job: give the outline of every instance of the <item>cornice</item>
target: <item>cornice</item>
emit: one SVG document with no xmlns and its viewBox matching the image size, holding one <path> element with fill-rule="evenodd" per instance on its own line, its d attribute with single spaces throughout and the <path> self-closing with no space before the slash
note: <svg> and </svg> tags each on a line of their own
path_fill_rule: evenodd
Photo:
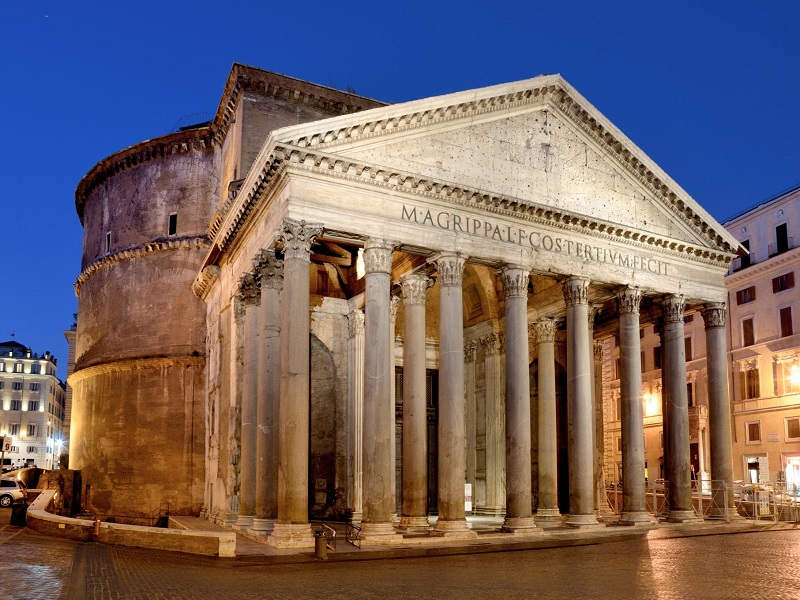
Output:
<svg viewBox="0 0 800 600">
<path fill-rule="evenodd" d="M 136 144 L 111 155 L 98 162 L 80 181 L 75 192 L 76 211 L 83 225 L 83 211 L 86 200 L 99 186 L 112 177 L 131 168 L 155 159 L 196 151 L 202 151 L 211 149 L 213 143 L 211 130 L 208 126 L 176 132 Z"/>
<path fill-rule="evenodd" d="M 221 269 L 215 265 L 211 265 L 204 267 L 196 277 L 192 285 L 192 290 L 196 297 L 204 301 L 206 300 L 215 283 L 218 281 Z"/>
<path fill-rule="evenodd" d="M 74 286 L 76 297 L 79 296 L 80 287 L 93 275 L 112 266 L 122 262 L 150 255 L 184 249 L 206 249 L 210 247 L 209 239 L 204 236 L 194 236 L 165 241 L 156 241 L 141 245 L 128 248 L 106 256 L 85 268 L 77 278 Z"/>
<path fill-rule="evenodd" d="M 582 234 L 648 251 L 655 251 L 682 259 L 690 258 L 696 262 L 717 267 L 728 268 L 734 253 L 717 251 L 702 246 L 652 233 L 520 199 L 417 175 L 345 157 L 273 142 L 272 147 L 265 149 L 269 156 L 264 167 L 258 174 L 251 173 L 244 187 L 248 191 L 240 194 L 230 206 L 227 213 L 219 215 L 209 232 L 220 249 L 224 252 L 244 226 L 255 205 L 288 170 L 299 173 L 320 175 L 353 183 L 357 183 L 468 207 L 480 207 L 483 211 L 527 221 L 555 229 Z"/>
<path fill-rule="evenodd" d="M 461 119 L 472 119 L 495 112 L 512 110 L 524 106 L 545 105 L 558 111 L 603 148 L 606 155 L 615 159 L 628 174 L 665 203 L 687 228 L 717 245 L 720 251 L 734 253 L 739 249 L 730 242 L 731 235 L 721 226 L 719 232 L 708 223 L 709 216 L 697 212 L 690 206 L 685 192 L 676 193 L 677 186 L 661 173 L 656 173 L 629 147 L 634 145 L 611 125 L 594 116 L 595 109 L 586 101 L 584 107 L 576 92 L 559 76 L 544 76 L 529 80 L 527 89 L 508 89 L 504 85 L 502 92 L 494 96 L 472 98 L 445 106 L 436 106 L 415 110 L 419 103 L 409 102 L 410 111 L 402 114 L 388 114 L 384 111 L 374 111 L 376 119 L 341 125 L 333 128 L 303 133 L 285 140 L 287 144 L 301 148 L 330 149 L 343 145 L 366 141 L 383 136 L 406 132 Z"/>
<path fill-rule="evenodd" d="M 725 276 L 725 282 L 730 288 L 773 271 L 783 270 L 786 266 L 795 267 L 800 256 L 800 246 L 793 249 L 760 262 Z"/>
<path fill-rule="evenodd" d="M 67 383 L 73 387 L 78 383 L 86 379 L 100 375 L 137 370 L 150 369 L 155 370 L 177 366 L 204 366 L 206 357 L 200 356 L 168 356 L 170 357 L 137 358 L 110 362 L 79 369 L 72 373 L 67 379 Z"/>
</svg>

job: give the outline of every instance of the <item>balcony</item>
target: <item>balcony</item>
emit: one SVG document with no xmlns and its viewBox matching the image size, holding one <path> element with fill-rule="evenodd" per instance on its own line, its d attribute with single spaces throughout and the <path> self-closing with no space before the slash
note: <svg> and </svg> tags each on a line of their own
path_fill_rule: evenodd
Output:
<svg viewBox="0 0 800 600">
<path fill-rule="evenodd" d="M 777 255 L 781 254 L 795 247 L 792 236 L 787 238 L 781 239 L 774 243 L 770 243 L 768 247 L 768 255 L 770 258 Z"/>
<path fill-rule="evenodd" d="M 749 253 L 748 255 L 741 257 L 736 257 L 732 262 L 732 271 L 736 272 L 748 267 L 755 263 L 755 253 Z"/>
</svg>

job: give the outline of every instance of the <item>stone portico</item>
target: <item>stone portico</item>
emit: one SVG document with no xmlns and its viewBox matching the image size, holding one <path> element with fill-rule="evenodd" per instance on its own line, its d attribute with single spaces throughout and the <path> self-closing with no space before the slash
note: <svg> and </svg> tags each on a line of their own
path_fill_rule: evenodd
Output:
<svg viewBox="0 0 800 600">
<path fill-rule="evenodd" d="M 208 447 L 205 512 L 276 547 L 313 547 L 308 508 L 350 508 L 361 523 L 363 544 L 398 544 L 407 531 L 463 540 L 473 536 L 465 518 L 465 483 L 472 487 L 473 512 L 505 516 L 502 530 L 511 535 L 538 535 L 551 525 L 598 528 L 598 391 L 594 341 L 617 334 L 620 344 L 622 439 L 625 479 L 621 524 L 649 523 L 644 494 L 644 455 L 639 328 L 646 323 L 659 323 L 663 348 L 671 522 L 692 520 L 683 318 L 687 310 L 702 312 L 711 341 L 724 332 L 726 290 L 722 279 L 738 247 L 736 241 L 653 162 L 559 76 L 542 76 L 529 80 L 369 110 L 273 131 L 234 197 L 211 223 L 212 247 L 193 288 L 207 306 L 209 381 L 222 382 L 207 409 L 218 414 L 236 406 L 239 436 L 235 461 Z M 710 391 L 718 420 L 710 424 L 713 478 L 731 479 L 729 425 L 725 423 L 724 343 L 709 343 L 709 365 L 723 365 Z M 433 506 L 438 516 L 434 528 L 427 521 Z"/>
</svg>

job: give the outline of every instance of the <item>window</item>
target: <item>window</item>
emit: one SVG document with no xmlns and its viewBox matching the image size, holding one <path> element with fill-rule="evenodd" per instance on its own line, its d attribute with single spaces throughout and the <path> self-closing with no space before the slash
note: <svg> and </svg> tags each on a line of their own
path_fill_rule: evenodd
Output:
<svg viewBox="0 0 800 600">
<path fill-rule="evenodd" d="M 21 410 L 21 400 L 12 400 L 11 403 L 11 410 L 13 410 L 17 411 Z"/>
<path fill-rule="evenodd" d="M 34 424 L 29 424 L 27 430 L 27 435 L 30 436 L 35 436 L 36 434 L 36 425 Z"/>
<path fill-rule="evenodd" d="M 622 452 L 622 440 L 621 436 L 619 437 L 617 437 L 617 452 Z"/>
<path fill-rule="evenodd" d="M 176 235 L 177 229 L 177 213 L 173 213 L 169 215 L 168 224 L 168 235 L 172 236 Z"/>
<path fill-rule="evenodd" d="M 790 289 L 794 287 L 794 281 L 793 272 L 789 272 L 772 279 L 772 285 L 773 293 L 776 293 Z"/>
<path fill-rule="evenodd" d="M 4 388 L 4 382 L 0 381 L 0 390 L 3 390 Z"/>
<path fill-rule="evenodd" d="M 787 361 L 776 358 L 773 360 L 774 392 L 776 396 L 796 393 L 800 392 L 800 364 L 794 361 Z"/>
<path fill-rule="evenodd" d="M 105 252 L 106 254 L 110 253 L 111 245 L 111 233 L 107 231 L 106 235 L 105 244 Z"/>
<path fill-rule="evenodd" d="M 689 408 L 694 406 L 694 399 L 693 388 L 694 386 L 692 382 L 687 382 L 687 394 L 688 404 Z"/>
<path fill-rule="evenodd" d="M 37 364 L 33 364 L 32 366 L 31 364 L 31 374 L 40 374 L 41 372 L 41 365 Z"/>
<path fill-rule="evenodd" d="M 653 349 L 654 367 L 656 369 L 662 369 L 662 358 L 661 347 L 659 346 Z"/>
<path fill-rule="evenodd" d="M 15 424 L 10 424 L 9 427 L 9 433 L 12 437 L 19 434 L 19 424 L 17 423 Z"/>
<path fill-rule="evenodd" d="M 684 324 L 688 324 L 692 323 L 694 315 L 695 314 L 684 315 Z"/>
<path fill-rule="evenodd" d="M 6 371 L 6 367 L 5 362 L 0 362 L 0 372 L 4 372 Z"/>
<path fill-rule="evenodd" d="M 40 383 L 30 383 L 29 386 L 29 390 L 32 391 L 40 391 Z"/>
<path fill-rule="evenodd" d="M 753 317 L 742 320 L 742 346 L 745 347 L 750 346 L 754 344 L 754 330 Z"/>
<path fill-rule="evenodd" d="M 800 417 L 786 417 L 785 420 L 785 441 L 800 441 Z"/>
<path fill-rule="evenodd" d="M 641 339 L 645 338 L 644 337 L 645 332 L 643 328 L 639 330 L 640 338 Z"/>
<path fill-rule="evenodd" d="M 741 396 L 743 400 L 754 399 L 760 397 L 759 372 L 758 368 L 740 372 Z"/>
<path fill-rule="evenodd" d="M 785 307 L 780 309 L 779 313 L 780 321 L 780 337 L 787 337 L 793 335 L 792 312 L 791 307 Z"/>
<path fill-rule="evenodd" d="M 751 262 L 750 243 L 749 239 L 741 241 L 741 245 L 746 249 L 747 253 L 741 257 L 741 268 L 745 268 L 751 266 Z"/>
<path fill-rule="evenodd" d="M 11 446 L 11 448 L 10 452 L 13 453 L 18 453 L 19 451 L 19 447 L 17 446 Z"/>
<path fill-rule="evenodd" d="M 786 252 L 790 246 L 787 228 L 787 223 L 779 224 L 775 229 L 776 233 L 776 246 L 777 254 L 780 254 Z"/>
<path fill-rule="evenodd" d="M 12 382 L 12 391 L 21 391 L 23 386 L 23 382 Z"/>
<path fill-rule="evenodd" d="M 741 305 L 749 303 L 755 301 L 756 297 L 755 286 L 751 286 L 742 290 L 736 292 L 737 301 L 737 305 Z"/>
<path fill-rule="evenodd" d="M 620 379 L 621 373 L 620 357 L 616 357 L 615 360 L 615 379 Z"/>
<path fill-rule="evenodd" d="M 39 409 L 39 401 L 33 401 L 29 400 L 28 403 L 28 410 L 31 411 L 38 411 Z"/>
<path fill-rule="evenodd" d="M 745 422 L 745 435 L 746 443 L 751 444 L 757 444 L 761 443 L 761 434 L 760 421 Z"/>
<path fill-rule="evenodd" d="M 23 364 L 21 363 L 16 363 L 14 366 L 14 372 L 17 373 L 23 373 Z"/>
<path fill-rule="evenodd" d="M 642 371 L 645 371 L 645 352 L 643 349 L 641 352 L 641 360 L 640 367 Z"/>
<path fill-rule="evenodd" d="M 691 337 L 685 337 L 685 358 L 687 362 L 692 360 L 692 341 Z"/>
<path fill-rule="evenodd" d="M 27 449 L 27 453 L 35 453 L 36 451 L 36 446 L 28 446 Z"/>
</svg>

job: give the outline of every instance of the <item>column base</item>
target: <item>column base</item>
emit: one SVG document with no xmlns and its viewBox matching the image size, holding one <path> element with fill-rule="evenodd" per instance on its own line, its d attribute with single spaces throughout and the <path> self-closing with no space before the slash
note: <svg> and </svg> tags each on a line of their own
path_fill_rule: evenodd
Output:
<svg viewBox="0 0 800 600">
<path fill-rule="evenodd" d="M 558 508 L 550 508 L 546 509 L 538 509 L 534 517 L 534 522 L 537 527 L 542 528 L 551 528 L 561 526 L 564 520 Z"/>
<path fill-rule="evenodd" d="M 718 519 L 723 519 L 730 522 L 739 522 L 744 521 L 747 519 L 739 514 L 736 508 L 729 507 L 728 509 L 712 507 L 709 511 L 709 516 Z"/>
<path fill-rule="evenodd" d="M 670 510 L 666 519 L 667 522 L 676 523 L 702 523 L 705 521 L 701 518 L 696 516 L 693 510 Z"/>
<path fill-rule="evenodd" d="M 228 528 L 232 528 L 237 521 L 238 517 L 238 513 L 229 511 L 225 513 L 219 524 L 220 524 L 224 527 Z"/>
<path fill-rule="evenodd" d="M 363 512 L 359 511 L 358 512 L 354 511 L 353 512 L 351 518 L 351 523 L 355 525 L 360 525 L 361 522 L 363 517 Z"/>
<path fill-rule="evenodd" d="M 430 528 L 430 523 L 427 516 L 402 516 L 398 527 L 403 530 L 410 531 L 423 531 Z"/>
<path fill-rule="evenodd" d="M 267 545 L 276 548 L 313 549 L 315 545 L 315 540 L 311 526 L 307 523 L 301 524 L 288 524 L 276 522 L 272 532 L 266 539 Z"/>
<path fill-rule="evenodd" d="M 367 523 L 362 523 L 359 539 L 362 546 L 371 545 L 391 545 L 402 544 L 403 539 L 394 528 L 393 523 L 379 522 L 369 522 Z"/>
<path fill-rule="evenodd" d="M 477 533 L 469 529 L 468 525 L 465 518 L 451 520 L 445 520 L 439 519 L 434 528 L 428 534 L 433 537 L 445 537 L 451 539 L 472 539 L 477 537 Z"/>
<path fill-rule="evenodd" d="M 654 519 L 650 514 L 645 511 L 630 511 L 626 512 L 623 512 L 617 522 L 618 525 L 632 526 L 651 525 L 655 523 Z"/>
<path fill-rule="evenodd" d="M 537 528 L 533 517 L 506 517 L 501 528 L 501 532 L 519 535 L 543 534 L 543 531 L 539 528 Z"/>
<path fill-rule="evenodd" d="M 252 526 L 249 531 L 252 534 L 260 537 L 269 535 L 273 530 L 277 519 L 271 518 L 270 519 L 264 518 L 254 518 Z"/>
<path fill-rule="evenodd" d="M 472 511 L 474 515 L 479 516 L 504 516 L 506 511 L 504 506 L 502 507 L 487 507 L 475 507 Z"/>
<path fill-rule="evenodd" d="M 239 515 L 237 520 L 232 526 L 233 531 L 246 531 L 252 528 L 254 519 L 254 515 Z"/>
<path fill-rule="evenodd" d="M 570 527 L 584 529 L 605 527 L 605 525 L 599 523 L 594 513 L 589 514 L 577 514 L 575 515 L 571 514 L 567 515 L 564 521 L 564 524 Z"/>
</svg>

